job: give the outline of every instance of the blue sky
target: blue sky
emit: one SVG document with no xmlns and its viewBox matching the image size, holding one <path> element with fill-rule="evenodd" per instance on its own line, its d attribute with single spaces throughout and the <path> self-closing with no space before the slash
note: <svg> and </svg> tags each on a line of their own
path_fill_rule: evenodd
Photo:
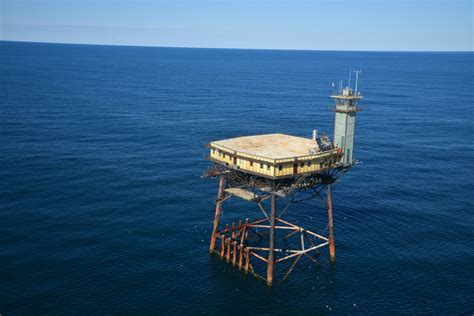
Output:
<svg viewBox="0 0 474 316">
<path fill-rule="evenodd" d="M 360 50 L 473 51 L 473 20 L 474 12 L 472 0 L 352 0 L 303 1 L 299 0 L 263 0 L 257 1 L 241 0 L 31 0 L 0 0 L 0 39 L 7 40 L 73 43 L 190 47 L 257 48 L 332 50 Z"/>
</svg>

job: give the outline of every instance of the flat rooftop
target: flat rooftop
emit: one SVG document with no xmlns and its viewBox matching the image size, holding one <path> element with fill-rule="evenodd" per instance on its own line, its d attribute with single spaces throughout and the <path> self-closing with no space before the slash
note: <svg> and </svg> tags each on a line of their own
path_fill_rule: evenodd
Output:
<svg viewBox="0 0 474 316">
<path fill-rule="evenodd" d="M 211 142 L 211 145 L 215 144 L 237 152 L 248 154 L 271 159 L 282 159 L 310 155 L 309 151 L 318 148 L 317 142 L 312 139 L 276 133 L 277 134 L 269 134 L 249 136 L 240 137 L 217 141 Z"/>
</svg>

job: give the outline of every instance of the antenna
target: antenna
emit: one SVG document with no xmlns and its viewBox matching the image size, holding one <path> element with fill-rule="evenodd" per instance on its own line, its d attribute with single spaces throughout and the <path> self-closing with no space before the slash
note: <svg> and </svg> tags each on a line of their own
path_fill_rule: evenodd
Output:
<svg viewBox="0 0 474 316">
<path fill-rule="evenodd" d="M 352 67 L 350 67 L 349 74 L 348 86 L 350 89 L 351 83 L 351 79 Z"/>
<path fill-rule="evenodd" d="M 361 74 L 361 70 L 360 69 L 358 70 L 354 70 L 355 74 L 356 72 L 356 76 L 355 91 L 355 96 L 357 96 L 358 84 L 358 77 L 360 72 Z"/>
<path fill-rule="evenodd" d="M 332 85 L 333 91 L 333 95 L 335 95 L 335 83 L 333 80 Z"/>
</svg>

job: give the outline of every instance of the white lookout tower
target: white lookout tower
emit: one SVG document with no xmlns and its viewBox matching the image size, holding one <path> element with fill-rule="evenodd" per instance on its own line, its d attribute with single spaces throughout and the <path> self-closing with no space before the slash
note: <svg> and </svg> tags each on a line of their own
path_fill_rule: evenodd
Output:
<svg viewBox="0 0 474 316">
<path fill-rule="evenodd" d="M 356 76 L 355 89 L 353 90 L 350 85 L 352 70 L 349 74 L 349 83 L 347 87 L 343 89 L 342 86 L 342 80 L 340 83 L 338 93 L 331 96 L 335 101 L 335 105 L 333 109 L 335 113 L 334 138 L 334 145 L 343 150 L 343 156 L 340 162 L 344 165 L 351 165 L 353 162 L 354 135 L 356 112 L 360 111 L 357 105 L 359 99 L 363 98 L 358 90 L 358 80 L 360 69 L 355 71 Z"/>
</svg>

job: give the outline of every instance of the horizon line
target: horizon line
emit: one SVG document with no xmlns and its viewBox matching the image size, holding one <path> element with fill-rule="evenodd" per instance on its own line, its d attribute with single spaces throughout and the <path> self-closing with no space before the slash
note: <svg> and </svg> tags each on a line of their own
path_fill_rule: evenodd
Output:
<svg viewBox="0 0 474 316">
<path fill-rule="evenodd" d="M 120 44 L 90 43 L 68 42 L 31 41 L 27 40 L 8 40 L 0 39 L 0 42 L 26 43 L 45 44 L 72 45 L 97 46 L 106 46 L 129 47 L 161 48 L 171 48 L 194 49 L 211 49 L 234 50 L 261 50 L 284 51 L 294 51 L 337 52 L 385 52 L 418 53 L 474 53 L 474 50 L 356 50 L 334 49 L 309 49 L 287 48 L 256 48 L 234 47 L 211 47 L 189 46 L 172 46 L 150 45 L 140 45 Z"/>
</svg>

